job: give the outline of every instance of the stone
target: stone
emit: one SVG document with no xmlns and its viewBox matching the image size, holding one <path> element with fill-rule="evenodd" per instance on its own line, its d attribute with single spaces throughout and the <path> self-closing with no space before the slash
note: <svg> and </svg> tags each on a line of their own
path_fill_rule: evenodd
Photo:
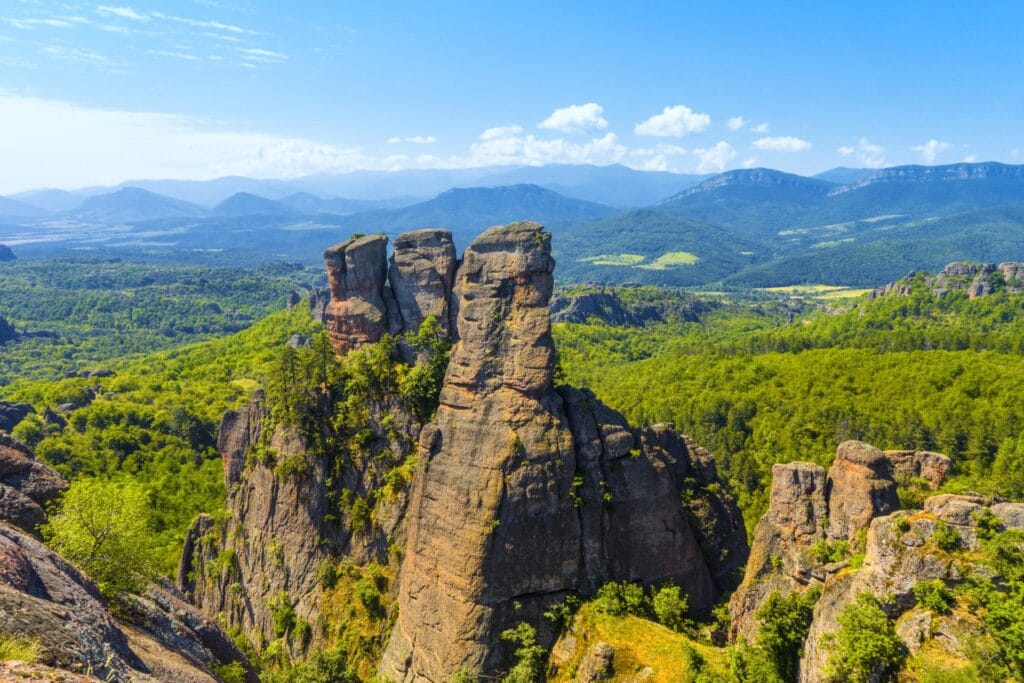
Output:
<svg viewBox="0 0 1024 683">
<path fill-rule="evenodd" d="M 579 683 L 590 683 L 611 679 L 615 673 L 613 665 L 615 650 L 613 646 L 604 642 L 598 642 L 587 653 L 581 663 L 575 679 Z"/>
<path fill-rule="evenodd" d="M 402 331 L 415 333 L 424 319 L 430 316 L 436 318 L 443 331 L 450 330 L 450 303 L 457 261 L 455 249 L 451 234 L 448 230 L 428 229 L 404 233 L 395 239 L 393 254 L 390 261 L 389 281 L 402 321 Z"/>
<path fill-rule="evenodd" d="M 0 244 L 0 262 L 11 262 L 17 260 L 17 258 L 13 251 L 7 246 L 3 244 Z"/>
<path fill-rule="evenodd" d="M 742 637 L 752 640 L 757 630 L 755 612 L 768 595 L 777 590 L 786 593 L 804 588 L 808 581 L 811 564 L 803 551 L 815 542 L 823 540 L 828 516 L 828 504 L 826 498 L 826 472 L 821 466 L 811 463 L 797 462 L 774 465 L 768 510 L 759 522 L 755 530 L 743 581 L 730 600 L 730 639 L 735 640 Z"/>
<path fill-rule="evenodd" d="M 928 608 L 917 607 L 903 614 L 898 620 L 895 627 L 896 633 L 906 646 L 911 655 L 917 654 L 924 643 L 931 635 L 932 613 Z"/>
<path fill-rule="evenodd" d="M 931 490 L 938 490 L 951 466 L 951 461 L 949 457 L 943 454 L 933 452 L 905 450 L 890 450 L 883 453 L 889 462 L 890 475 L 899 482 L 915 478 L 920 478 L 925 480 Z"/>
<path fill-rule="evenodd" d="M 386 332 L 395 332 L 394 317 L 398 308 L 387 285 L 387 237 L 383 235 L 371 235 L 351 239 L 330 248 L 324 252 L 331 298 L 325 312 L 327 326 L 335 349 L 343 353 L 358 347 L 362 344 L 378 341 Z"/>
<path fill-rule="evenodd" d="M 30 414 L 35 412 L 34 408 L 28 403 L 17 403 L 0 401 L 0 432 L 6 432 L 10 433 L 16 426 Z"/>
<path fill-rule="evenodd" d="M 315 322 L 326 323 L 326 310 L 330 300 L 330 291 L 323 289 L 316 289 L 310 294 L 309 305 L 311 316 Z"/>
<path fill-rule="evenodd" d="M 868 525 L 873 517 L 898 509 L 899 503 L 895 482 L 890 473 L 888 460 L 883 452 L 868 444 L 857 441 L 847 441 L 840 444 L 833 464 L 828 473 L 829 535 L 834 538 L 853 539 L 857 532 Z"/>
<path fill-rule="evenodd" d="M 269 416 L 269 410 L 265 405 L 265 394 L 261 391 L 257 391 L 251 402 L 238 411 L 230 410 L 225 413 L 218 430 L 217 449 L 220 454 L 224 471 L 225 487 L 229 490 L 239 479 L 244 468 L 246 457 L 250 449 L 258 444 L 261 438 L 263 423 Z"/>
<path fill-rule="evenodd" d="M 382 674 L 397 681 L 442 680 L 459 670 L 490 677 L 507 667 L 499 635 L 522 619 L 540 624 L 542 612 L 569 592 L 589 594 L 607 580 L 633 580 L 649 585 L 670 580 L 683 587 L 696 611 L 708 609 L 719 592 L 681 500 L 691 468 L 701 467 L 701 477 L 716 477 L 702 454 L 691 454 L 684 439 L 666 424 L 635 430 L 586 391 L 552 388 L 554 354 L 548 309 L 552 288 L 550 238 L 537 223 L 517 223 L 488 230 L 469 246 L 457 271 L 454 290 L 458 338 L 452 352 L 435 421 L 420 434 L 419 463 L 409 498 L 406 553 L 399 588 L 399 616 L 381 664 Z M 722 537 L 737 539 L 734 519 Z"/>
<path fill-rule="evenodd" d="M 300 295 L 294 290 L 289 292 L 286 296 L 285 301 L 287 311 L 291 311 L 301 300 Z"/>
<path fill-rule="evenodd" d="M 51 468 L 35 459 L 33 452 L 25 445 L 10 437 L 0 433 L 0 519 L 34 535 L 45 517 L 44 508 L 69 486 L 64 478 Z"/>
</svg>

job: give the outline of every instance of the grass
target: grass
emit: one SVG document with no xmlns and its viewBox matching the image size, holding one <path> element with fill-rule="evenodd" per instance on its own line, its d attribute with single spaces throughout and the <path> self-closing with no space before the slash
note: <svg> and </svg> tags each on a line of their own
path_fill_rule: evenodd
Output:
<svg viewBox="0 0 1024 683">
<path fill-rule="evenodd" d="M 645 260 L 644 256 L 636 254 L 620 253 L 622 254 L 605 254 L 594 256 L 581 258 L 579 261 L 591 263 L 592 265 L 607 266 L 634 266 L 641 263 Z"/>
<path fill-rule="evenodd" d="M 653 673 L 646 680 L 652 683 L 690 683 L 699 672 L 690 670 L 686 651 L 695 651 L 704 662 L 703 671 L 710 675 L 711 680 L 728 680 L 728 656 L 725 650 L 698 642 L 653 622 L 633 616 L 614 616 L 596 613 L 588 606 L 583 606 L 577 616 L 575 633 L 578 639 L 571 657 L 560 665 L 558 674 L 552 680 L 565 682 L 573 680 L 575 668 L 593 645 L 604 641 L 615 649 L 613 683 L 635 680 L 638 673 L 649 666 Z"/>
<path fill-rule="evenodd" d="M 32 663 L 38 661 L 40 654 L 40 646 L 39 641 L 19 636 L 12 636 L 0 635 L 0 661 L 18 661 Z"/>
<path fill-rule="evenodd" d="M 671 267 L 695 265 L 699 260 L 699 257 L 694 254 L 682 251 L 676 252 L 668 252 L 657 257 L 651 264 L 641 265 L 641 268 L 652 270 L 664 270 Z"/>
<path fill-rule="evenodd" d="M 871 289 L 853 288 L 843 286 L 819 284 L 808 284 L 804 285 L 794 285 L 764 288 L 763 291 L 793 295 L 807 296 L 825 300 L 852 298 L 861 296 L 872 291 Z"/>
</svg>

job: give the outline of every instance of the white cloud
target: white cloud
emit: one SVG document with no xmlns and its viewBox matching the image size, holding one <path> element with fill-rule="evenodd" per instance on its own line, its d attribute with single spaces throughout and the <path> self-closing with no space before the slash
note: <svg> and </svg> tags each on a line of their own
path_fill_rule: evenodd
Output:
<svg viewBox="0 0 1024 683">
<path fill-rule="evenodd" d="M 843 156 L 855 158 L 863 167 L 870 168 L 880 168 L 887 165 L 885 155 L 886 151 L 883 146 L 873 143 L 867 137 L 861 137 L 855 146 L 841 146 L 836 151 Z"/>
<path fill-rule="evenodd" d="M 972 153 L 966 155 L 963 160 L 964 163 L 976 163 L 978 160 L 978 156 Z"/>
<path fill-rule="evenodd" d="M 709 114 L 695 112 L 685 105 L 676 105 L 674 106 L 666 106 L 661 113 L 650 117 L 646 120 L 635 125 L 634 132 L 638 135 L 664 137 L 682 137 L 691 133 L 698 133 L 707 129 L 711 122 Z"/>
<path fill-rule="evenodd" d="M 236 48 L 240 54 L 242 59 L 249 62 L 265 64 L 276 64 L 288 59 L 288 55 L 282 53 L 264 49 L 256 48 Z"/>
<path fill-rule="evenodd" d="M 929 141 L 923 144 L 912 147 L 912 150 L 920 153 L 925 163 L 930 164 L 934 163 L 938 155 L 946 151 L 951 148 L 950 143 L 945 142 L 934 139 L 930 139 Z"/>
<path fill-rule="evenodd" d="M 123 7 L 101 5 L 96 8 L 96 12 L 103 15 L 114 16 L 135 21 L 148 21 L 149 17 L 136 11 L 130 7 L 125 6 Z"/>
<path fill-rule="evenodd" d="M 198 28 L 204 28 L 225 31 L 232 33 L 243 34 L 255 34 L 256 32 L 239 26 L 215 21 L 199 20 L 172 15 L 167 15 L 160 12 L 153 12 L 151 16 L 155 18 L 182 24 Z"/>
<path fill-rule="evenodd" d="M 567 133 L 573 133 L 582 132 L 593 129 L 603 130 L 607 128 L 608 123 L 603 117 L 603 108 L 597 104 L 593 102 L 581 105 L 572 105 L 568 107 L 556 109 L 549 117 L 537 125 L 542 129 L 556 130 Z"/>
<path fill-rule="evenodd" d="M 437 142 L 437 138 L 434 136 L 411 136 L 405 137 L 393 136 L 387 139 L 387 143 L 391 145 L 398 144 L 403 142 L 413 144 L 433 144 Z"/>
<path fill-rule="evenodd" d="M 746 159 L 742 163 L 743 168 L 752 168 L 756 166 L 759 160 L 755 155 Z"/>
<path fill-rule="evenodd" d="M 728 143 L 724 141 L 719 141 L 714 147 L 707 149 L 696 149 L 692 152 L 697 155 L 700 160 L 697 170 L 701 173 L 712 173 L 724 171 L 732 160 L 737 156 L 735 149 Z"/>
<path fill-rule="evenodd" d="M 746 124 L 745 119 L 741 116 L 736 116 L 728 119 L 727 126 L 730 130 L 735 131 L 742 129 Z"/>
<path fill-rule="evenodd" d="M 194 54 L 179 51 L 163 50 L 147 50 L 147 53 L 154 56 L 160 56 L 187 61 L 199 61 L 202 59 Z"/>
<path fill-rule="evenodd" d="M 761 134 L 767 133 L 769 130 L 769 125 L 766 121 L 762 123 L 749 129 L 753 132 Z"/>
<path fill-rule="evenodd" d="M 793 136 L 777 136 L 775 137 L 765 137 L 754 141 L 753 146 L 760 150 L 782 152 L 796 152 L 809 150 L 812 146 L 810 142 Z"/>
<path fill-rule="evenodd" d="M 110 65 L 111 61 L 106 56 L 87 49 L 81 48 L 69 47 L 58 45 L 51 45 L 42 48 L 40 51 L 44 54 L 59 61 L 77 64 L 106 65 Z"/>
<path fill-rule="evenodd" d="M 523 132 L 523 127 L 516 125 L 510 125 L 506 126 L 502 126 L 489 128 L 485 130 L 480 134 L 479 139 L 484 141 L 497 138 L 513 136 Z"/>
<path fill-rule="evenodd" d="M 600 138 L 593 138 L 587 143 L 573 143 L 561 138 L 543 139 L 530 135 L 516 134 L 490 137 L 471 144 L 469 156 L 450 160 L 452 165 L 464 167 L 511 164 L 540 165 L 554 163 L 585 164 L 614 163 L 622 160 L 629 150 L 619 143 L 615 133 L 608 133 Z"/>
<path fill-rule="evenodd" d="M 45 26 L 57 28 L 64 28 L 71 27 L 72 23 L 64 19 L 55 18 L 29 19 L 23 19 L 5 18 L 1 20 L 15 28 L 22 29 L 33 29 L 38 26 Z"/>
</svg>

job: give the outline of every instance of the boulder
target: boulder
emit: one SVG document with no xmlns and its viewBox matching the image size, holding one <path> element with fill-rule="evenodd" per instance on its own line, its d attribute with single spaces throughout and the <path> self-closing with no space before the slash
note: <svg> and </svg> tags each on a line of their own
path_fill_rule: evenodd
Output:
<svg viewBox="0 0 1024 683">
<path fill-rule="evenodd" d="M 0 432 L 6 432 L 10 433 L 16 426 L 30 414 L 35 412 L 34 408 L 28 403 L 19 403 L 0 401 Z M 2 334 L 2 323 L 0 323 L 0 334 Z"/>
<path fill-rule="evenodd" d="M 12 438 L 0 433 L 0 520 L 31 533 L 36 533 L 37 527 L 45 520 L 44 508 L 67 488 L 68 484 L 56 471 L 36 460 L 30 448 Z"/>
<path fill-rule="evenodd" d="M 611 679 L 615 673 L 613 665 L 615 650 L 613 646 L 603 641 L 595 644 L 585 656 L 581 663 L 575 679 L 578 683 L 591 683 Z"/>
</svg>

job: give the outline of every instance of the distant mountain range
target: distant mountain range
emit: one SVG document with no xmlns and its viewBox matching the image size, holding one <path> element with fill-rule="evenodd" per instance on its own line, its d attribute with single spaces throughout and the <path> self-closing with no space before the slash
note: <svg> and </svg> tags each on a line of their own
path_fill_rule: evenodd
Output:
<svg viewBox="0 0 1024 683">
<path fill-rule="evenodd" d="M 322 248 L 353 233 L 383 232 L 391 235 L 420 227 L 448 227 L 460 246 L 487 226 L 525 219 L 543 221 L 553 233 L 559 276 L 565 279 L 691 285 L 722 283 L 754 287 L 811 282 L 859 285 L 894 279 L 909 269 L 935 269 L 954 259 L 1001 261 L 1024 259 L 1024 166 L 980 163 L 942 166 L 906 166 L 877 170 L 837 168 L 812 178 L 762 168 L 735 170 L 709 177 L 643 172 L 622 167 L 558 166 L 308 176 L 293 182 L 224 178 L 213 181 L 152 181 L 104 192 L 43 190 L 0 199 L 0 240 L 21 245 L 45 238 L 50 248 L 78 244 L 158 247 L 185 251 L 230 249 L 252 260 L 282 257 L 315 260 Z M 411 198 L 429 186 L 440 190 L 420 202 Z M 329 187 L 358 199 L 324 192 Z M 464 181 L 465 187 L 447 187 L 448 183 Z"/>
</svg>

